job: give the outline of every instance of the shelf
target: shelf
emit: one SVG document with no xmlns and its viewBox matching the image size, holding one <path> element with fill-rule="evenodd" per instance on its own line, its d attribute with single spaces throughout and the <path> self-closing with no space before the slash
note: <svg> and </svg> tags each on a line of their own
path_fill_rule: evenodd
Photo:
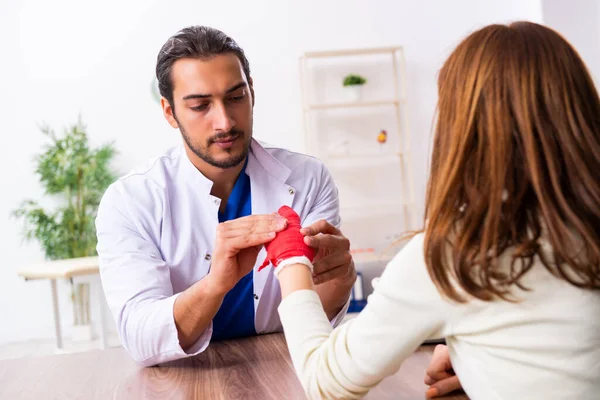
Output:
<svg viewBox="0 0 600 400">
<path fill-rule="evenodd" d="M 359 220 L 367 218 L 375 218 L 385 216 L 402 216 L 406 207 L 410 207 L 413 203 L 404 202 L 392 197 L 385 198 L 385 197 L 379 200 L 381 201 L 366 202 L 359 204 L 348 206 L 340 205 L 340 215 L 342 222 Z"/>
<path fill-rule="evenodd" d="M 374 168 L 384 166 L 388 166 L 391 164 L 397 164 L 402 161 L 402 153 L 390 153 L 392 154 L 380 155 L 366 155 L 354 156 L 342 155 L 328 156 L 327 165 L 330 168 L 339 171 L 341 170 L 361 168 L 366 169 Z"/>
<path fill-rule="evenodd" d="M 342 230 L 346 229 L 355 246 L 373 247 L 374 252 L 353 254 L 358 263 L 372 263 L 381 265 L 392 258 L 383 247 L 390 237 L 412 228 L 412 223 L 415 205 L 412 192 L 412 175 L 406 89 L 406 70 L 403 46 L 390 46 L 374 48 L 340 49 L 329 51 L 309 51 L 300 56 L 300 77 L 302 93 L 302 113 L 308 153 L 320 156 L 334 178 L 345 181 L 339 192 Z M 338 79 L 343 73 L 358 73 L 369 71 L 374 77 L 392 72 L 387 86 L 383 80 L 371 89 L 367 89 L 363 98 L 344 97 L 343 88 Z M 376 140 L 379 130 L 383 126 L 388 127 L 388 142 L 380 145 Z M 319 130 L 331 135 L 336 134 L 342 138 L 327 137 L 325 144 Z"/>
<path fill-rule="evenodd" d="M 353 56 L 359 55 L 380 54 L 393 53 L 397 51 L 402 51 L 402 47 L 382 47 L 380 48 L 351 49 L 345 50 L 321 51 L 310 52 L 306 52 L 304 55 L 305 58 L 317 58 L 330 57 Z"/>
<path fill-rule="evenodd" d="M 354 108 L 363 107 L 393 106 L 397 105 L 404 100 L 398 99 L 400 100 L 388 100 L 374 101 L 352 102 L 341 103 L 319 104 L 313 104 L 308 106 L 308 109 L 305 109 L 305 111 L 313 110 L 336 109 Z"/>
<path fill-rule="evenodd" d="M 351 255 L 356 265 L 365 264 L 383 263 L 387 264 L 392 260 L 395 254 L 382 254 L 375 252 L 370 253 L 356 253 Z"/>
<path fill-rule="evenodd" d="M 379 160 L 387 158 L 392 159 L 388 161 L 398 162 L 397 158 L 402 158 L 403 154 L 399 152 L 390 152 L 378 153 L 373 152 L 373 153 L 344 154 L 328 153 L 326 155 L 327 158 L 333 160 L 345 160 L 349 161 L 366 160 L 372 161 L 375 160 Z"/>
</svg>

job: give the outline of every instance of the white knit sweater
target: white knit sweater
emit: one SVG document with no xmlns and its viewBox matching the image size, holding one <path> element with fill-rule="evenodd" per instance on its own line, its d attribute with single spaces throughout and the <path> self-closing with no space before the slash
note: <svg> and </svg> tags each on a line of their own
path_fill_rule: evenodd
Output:
<svg viewBox="0 0 600 400">
<path fill-rule="evenodd" d="M 446 337 L 454 370 L 470 398 L 475 400 L 516 399 L 600 399 L 600 291 L 581 290 L 551 275 L 538 260 L 522 281 L 531 291 L 514 290 L 521 302 L 511 303 L 503 301 L 485 302 L 473 300 L 465 304 L 457 304 L 444 300 L 436 289 L 427 272 L 423 254 L 423 234 L 412 240 L 388 265 L 363 311 L 355 318 L 333 330 L 314 291 L 302 290 L 291 293 L 280 303 L 279 312 L 294 366 L 309 399 L 351 399 L 361 397 L 388 375 L 394 374 L 403 362 L 425 339 Z M 503 262 L 508 262 L 510 255 L 504 254 Z"/>
</svg>

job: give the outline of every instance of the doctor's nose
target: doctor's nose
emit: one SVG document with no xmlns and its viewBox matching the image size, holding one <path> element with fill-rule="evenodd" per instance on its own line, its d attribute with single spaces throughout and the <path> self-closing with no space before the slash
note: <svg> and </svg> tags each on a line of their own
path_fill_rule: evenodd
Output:
<svg viewBox="0 0 600 400">
<path fill-rule="evenodd" d="M 213 117 L 213 129 L 217 132 L 229 132 L 236 124 L 235 120 L 230 116 L 228 111 L 224 104 L 221 104 L 213 109 L 214 112 Z"/>
</svg>

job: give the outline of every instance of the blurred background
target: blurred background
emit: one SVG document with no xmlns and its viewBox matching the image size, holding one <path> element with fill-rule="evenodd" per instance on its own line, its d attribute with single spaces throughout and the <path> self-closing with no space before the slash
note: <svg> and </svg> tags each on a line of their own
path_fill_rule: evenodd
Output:
<svg viewBox="0 0 600 400">
<path fill-rule="evenodd" d="M 0 5 L 0 129 L 5 144 L 0 159 L 3 188 L 0 198 L 0 359 L 55 352 L 56 346 L 52 287 L 42 270 L 47 260 L 91 255 L 89 247 L 76 252 L 52 252 L 58 230 L 40 219 L 45 215 L 28 213 L 44 240 L 24 241 L 24 219 L 11 216 L 27 198 L 48 209 L 66 204 L 64 194 L 46 196 L 48 179 L 40 181 L 42 174 L 70 173 L 64 164 L 76 159 L 93 160 L 102 179 L 84 184 L 101 193 L 105 183 L 181 142 L 179 131 L 171 129 L 163 117 L 155 93 L 154 71 L 157 52 L 166 39 L 185 26 L 201 24 L 218 28 L 234 38 L 247 53 L 255 86 L 254 136 L 259 140 L 322 158 L 331 170 L 340 188 L 344 220 L 357 258 L 364 265 L 365 298 L 370 290 L 370 281 L 384 266 L 389 246 L 407 228 L 417 228 L 421 222 L 427 176 L 432 123 L 435 109 L 437 72 L 453 47 L 466 35 L 482 25 L 523 20 L 545 23 L 559 31 L 578 49 L 596 79 L 600 71 L 600 6 L 596 0 L 445 0 L 248 1 L 141 1 L 1 0 Z M 93 271 L 75 279 L 56 278 L 57 307 L 64 352 L 119 345 L 111 315 L 102 311 L 101 287 Z M 48 126 L 60 137 L 80 119 L 84 126 L 72 131 L 69 143 L 80 150 L 58 151 L 41 129 Z M 101 322 L 105 322 L 105 342 L 101 341 Z M 23 270 L 29 268 L 29 279 L 24 280 Z"/>
</svg>

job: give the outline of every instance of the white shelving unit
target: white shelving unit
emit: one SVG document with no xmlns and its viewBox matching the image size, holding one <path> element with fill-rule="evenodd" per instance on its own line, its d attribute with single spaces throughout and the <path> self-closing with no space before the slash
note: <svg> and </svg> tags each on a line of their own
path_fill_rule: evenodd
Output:
<svg viewBox="0 0 600 400">
<path fill-rule="evenodd" d="M 307 152 L 320 158 L 332 172 L 339 187 L 347 187 L 346 192 L 340 188 L 340 210 L 344 232 L 350 239 L 354 249 L 360 250 L 354 254 L 355 263 L 387 263 L 396 252 L 386 251 L 402 232 L 415 228 L 415 208 L 413 189 L 408 116 L 406 111 L 405 62 L 402 46 L 380 48 L 340 50 L 317 52 L 308 52 L 299 58 L 306 145 Z M 380 151 L 368 150 L 376 145 L 358 145 L 350 139 L 337 144 L 328 142 L 328 135 L 333 129 L 327 121 L 322 128 L 315 121 L 317 117 L 325 121 L 335 113 L 341 113 L 337 120 L 343 122 L 349 114 L 353 121 L 364 123 L 375 114 L 388 121 L 395 121 L 393 128 L 383 127 L 388 133 L 388 143 L 378 146 Z M 319 101 L 317 90 L 324 89 L 326 98 L 333 91 L 343 91 L 342 83 L 345 73 L 358 73 L 367 77 L 366 89 L 374 80 L 381 90 L 375 90 L 371 96 L 356 102 L 349 102 L 337 98 Z M 384 74 L 374 72 L 373 67 L 389 68 L 388 82 L 382 79 Z M 367 186 L 378 182 L 383 184 L 384 190 L 373 193 Z M 337 130 L 343 135 L 353 133 L 353 125 Z M 345 181 L 336 177 L 333 170 L 351 175 Z M 370 128 L 369 133 L 375 143 L 378 132 Z M 371 67 L 372 76 L 359 70 Z M 349 231 L 346 225 L 360 220 Z M 318 72 L 327 77 L 318 82 Z M 367 199 L 356 201 L 359 195 L 366 195 Z M 336 69 L 336 62 L 338 72 L 331 73 L 328 69 Z M 400 216 L 394 221 L 392 215 Z M 331 151 L 332 146 L 336 148 L 336 152 Z M 392 177 L 394 171 L 398 177 Z"/>
<path fill-rule="evenodd" d="M 396 106 L 401 102 L 398 100 L 390 100 L 386 101 L 385 100 L 381 101 L 377 101 L 346 103 L 319 104 L 312 104 L 307 107 L 310 109 L 316 110 L 321 109 L 336 109 L 343 108 L 366 107 L 389 106 Z"/>
</svg>

